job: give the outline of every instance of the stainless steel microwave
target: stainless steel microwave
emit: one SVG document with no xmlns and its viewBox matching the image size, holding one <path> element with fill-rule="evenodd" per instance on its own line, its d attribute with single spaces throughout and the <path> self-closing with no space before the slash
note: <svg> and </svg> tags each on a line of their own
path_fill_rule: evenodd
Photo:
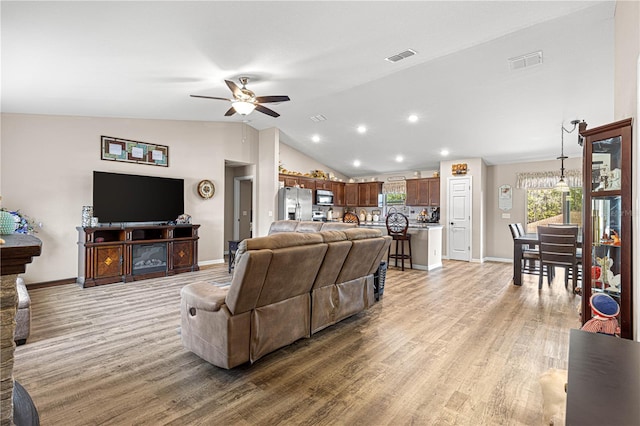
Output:
<svg viewBox="0 0 640 426">
<path fill-rule="evenodd" d="M 334 196 L 332 191 L 326 190 L 316 190 L 316 195 L 315 204 L 321 206 L 332 206 L 334 203 Z"/>
</svg>

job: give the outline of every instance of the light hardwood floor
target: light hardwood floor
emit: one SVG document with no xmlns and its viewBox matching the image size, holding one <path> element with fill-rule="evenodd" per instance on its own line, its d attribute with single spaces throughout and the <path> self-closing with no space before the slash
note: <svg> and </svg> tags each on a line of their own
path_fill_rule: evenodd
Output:
<svg viewBox="0 0 640 426">
<path fill-rule="evenodd" d="M 42 425 L 169 424 L 273 425 L 277 424 L 344 425 L 540 425 L 542 399 L 537 377 L 550 367 L 567 368 L 569 329 L 580 327 L 576 310 L 580 298 L 564 288 L 562 278 L 538 292 L 536 276 L 525 276 L 522 288 L 511 285 L 511 264 L 444 261 L 444 268 L 429 272 L 389 268 L 383 300 L 369 310 L 260 359 L 254 364 L 227 370 L 214 367 L 183 348 L 179 336 L 179 288 L 197 279 L 229 281 L 226 265 L 160 279 L 82 289 L 73 284 L 30 291 L 33 312 L 31 336 L 26 344 L 17 348 L 14 375 L 30 393 L 38 409 Z"/>
</svg>

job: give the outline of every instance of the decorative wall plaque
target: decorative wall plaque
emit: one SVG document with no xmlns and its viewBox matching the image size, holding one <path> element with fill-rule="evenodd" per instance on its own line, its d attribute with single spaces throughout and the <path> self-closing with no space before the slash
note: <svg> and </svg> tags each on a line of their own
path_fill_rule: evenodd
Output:
<svg viewBox="0 0 640 426">
<path fill-rule="evenodd" d="M 148 143 L 105 136 L 101 136 L 101 159 L 111 161 L 120 161 L 159 166 L 168 167 L 168 146 Z"/>
</svg>

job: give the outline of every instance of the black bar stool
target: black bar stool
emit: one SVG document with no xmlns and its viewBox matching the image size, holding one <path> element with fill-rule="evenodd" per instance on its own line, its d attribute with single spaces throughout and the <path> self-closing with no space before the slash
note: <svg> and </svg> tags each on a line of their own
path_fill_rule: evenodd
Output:
<svg viewBox="0 0 640 426">
<path fill-rule="evenodd" d="M 390 249 L 391 245 L 389 246 L 387 263 L 390 264 L 389 259 L 395 259 L 395 267 L 398 267 L 398 259 L 401 259 L 401 268 L 403 272 L 405 269 L 404 263 L 405 259 L 409 260 L 411 270 L 412 268 L 411 239 L 411 234 L 407 233 L 409 221 L 406 215 L 396 212 L 392 212 L 387 215 L 386 224 L 388 234 L 395 242 L 395 254 L 390 254 Z M 405 242 L 408 242 L 408 254 L 405 254 Z"/>
</svg>

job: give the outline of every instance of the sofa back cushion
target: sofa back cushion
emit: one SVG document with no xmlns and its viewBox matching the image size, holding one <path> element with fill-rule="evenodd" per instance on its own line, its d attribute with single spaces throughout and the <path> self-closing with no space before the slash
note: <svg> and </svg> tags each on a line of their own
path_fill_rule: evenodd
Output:
<svg viewBox="0 0 640 426">
<path fill-rule="evenodd" d="M 272 257 L 256 307 L 268 305 L 310 292 L 327 250 L 327 244 L 321 243 L 276 249 L 272 250 Z"/>
<path fill-rule="evenodd" d="M 332 222 L 324 222 L 320 231 L 346 230 L 344 229 L 354 228 L 358 226 L 356 223 L 333 222 Z"/>
<path fill-rule="evenodd" d="M 297 228 L 296 226 L 296 232 L 319 232 L 323 226 L 323 222 L 319 221 L 301 221 L 298 224 Z"/>
<path fill-rule="evenodd" d="M 239 245 L 236 254 L 236 263 L 234 274 L 226 301 L 230 311 L 235 315 L 253 309 L 258 306 L 275 302 L 310 291 L 327 248 L 320 233 L 283 232 L 264 237 L 260 237 L 243 240 Z"/>
<path fill-rule="evenodd" d="M 361 228 L 356 228 L 343 231 L 347 237 L 352 242 L 352 246 L 337 279 L 336 283 L 342 283 L 353 280 L 359 277 L 363 277 L 370 274 L 374 263 L 387 240 L 382 237 L 381 230 Z"/>
<path fill-rule="evenodd" d="M 338 276 L 343 266 L 345 260 L 352 246 L 352 242 L 347 239 L 345 233 L 340 231 L 323 231 L 319 234 L 323 237 L 324 242 L 327 243 L 328 247 L 322 264 L 314 282 L 313 289 L 327 286 L 335 284 Z"/>
<path fill-rule="evenodd" d="M 280 221 L 275 221 L 271 223 L 270 228 L 268 234 L 270 235 L 275 233 L 284 232 L 294 232 L 298 225 L 298 221 L 290 220 L 278 220 Z"/>
<path fill-rule="evenodd" d="M 229 310 L 234 316 L 251 310 L 254 308 L 260 294 L 265 277 L 271 261 L 272 254 L 271 250 L 266 249 L 260 250 L 246 251 L 246 239 L 240 243 L 240 244 L 237 252 L 234 273 L 229 290 L 226 297 L 225 302 Z M 241 245 L 244 252 L 239 254 Z"/>
</svg>

